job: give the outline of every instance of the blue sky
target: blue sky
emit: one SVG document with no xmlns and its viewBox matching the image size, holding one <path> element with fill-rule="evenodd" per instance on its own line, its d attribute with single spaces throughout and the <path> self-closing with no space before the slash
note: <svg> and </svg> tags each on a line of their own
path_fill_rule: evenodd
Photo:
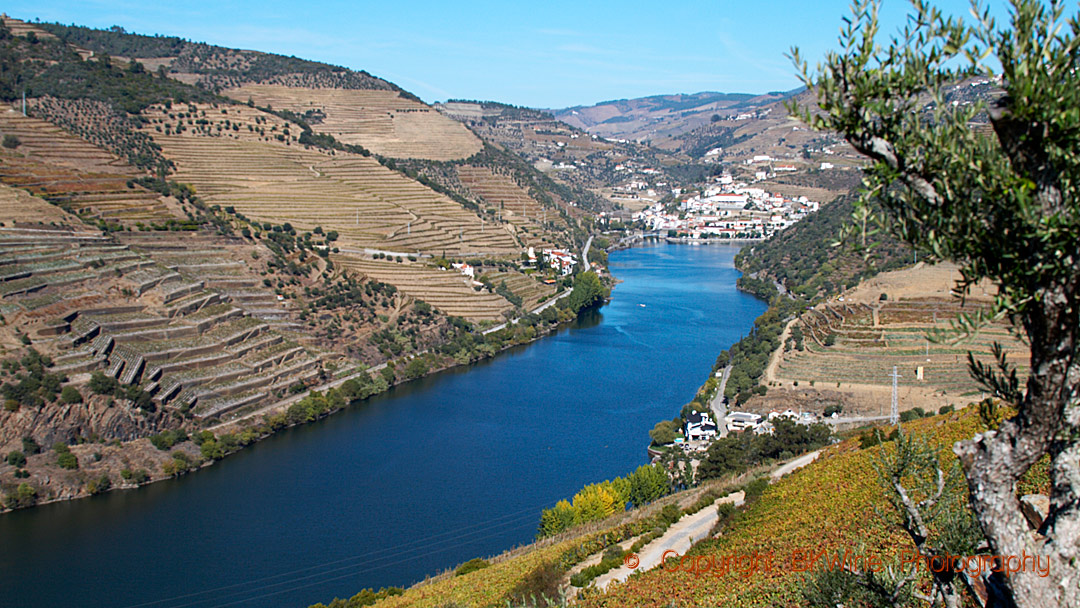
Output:
<svg viewBox="0 0 1080 608">
<path fill-rule="evenodd" d="M 15 17 L 99 27 L 118 25 L 137 33 L 170 35 L 227 46 L 281 53 L 361 69 L 390 80 L 430 102 L 454 98 L 494 100 L 517 105 L 555 108 L 666 93 L 710 91 L 760 93 L 800 86 L 785 52 L 797 44 L 812 62 L 835 44 L 842 17 L 848 14 L 849 0 L 782 0 L 687 2 L 590 1 L 490 2 L 415 0 L 282 2 L 278 0 L 183 0 L 176 2 L 117 0 L 9 0 L 2 9 Z M 903 0 L 886 0 L 881 14 L 889 32 L 900 24 L 910 5 Z M 939 0 L 938 5 L 951 14 L 968 15 L 967 0 Z"/>
</svg>

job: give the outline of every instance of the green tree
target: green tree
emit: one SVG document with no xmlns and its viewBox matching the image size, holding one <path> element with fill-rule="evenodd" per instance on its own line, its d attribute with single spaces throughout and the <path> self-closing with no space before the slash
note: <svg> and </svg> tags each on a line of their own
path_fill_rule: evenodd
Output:
<svg viewBox="0 0 1080 608">
<path fill-rule="evenodd" d="M 540 526 L 536 537 L 543 538 L 557 534 L 571 527 L 575 521 L 575 510 L 569 501 L 561 500 L 553 508 L 542 510 Z"/>
<path fill-rule="evenodd" d="M 670 491 L 670 486 L 667 474 L 659 465 L 642 465 L 629 476 L 628 500 L 636 507 L 649 503 L 662 497 Z"/>
<path fill-rule="evenodd" d="M 673 443 L 676 437 L 676 432 L 671 421 L 664 420 L 657 423 L 649 433 L 651 440 L 654 445 L 664 445 Z"/>
<path fill-rule="evenodd" d="M 426 360 L 422 357 L 417 357 L 413 359 L 406 365 L 404 374 L 406 379 L 413 379 L 421 377 L 427 373 L 429 369 L 429 366 Z"/>
<path fill-rule="evenodd" d="M 27 460 L 25 455 L 21 452 L 16 450 L 12 450 L 7 455 L 6 460 L 9 465 L 16 467 L 22 467 L 26 465 Z"/>
<path fill-rule="evenodd" d="M 61 400 L 67 404 L 73 404 L 82 402 L 82 397 L 79 391 L 74 386 L 68 385 L 63 388 L 61 392 Z"/>
<path fill-rule="evenodd" d="M 569 309 L 576 314 L 585 308 L 592 306 L 601 302 L 607 297 L 607 292 L 597 275 L 593 271 L 578 274 L 573 283 L 573 290 L 569 296 L 559 301 L 558 306 Z"/>
<path fill-rule="evenodd" d="M 23 482 L 19 484 L 14 492 L 6 496 L 5 501 L 6 506 L 13 509 L 29 507 L 35 504 L 37 499 L 37 490 L 31 484 Z"/>
<path fill-rule="evenodd" d="M 1080 74 L 1076 69 L 1080 46 L 1080 18 L 1065 16 L 1062 1 L 1011 0 L 1010 25 L 1000 28 L 985 8 L 976 5 L 974 26 L 946 16 L 924 0 L 916 0 L 909 24 L 883 48 L 878 45 L 877 2 L 857 0 L 839 38 L 843 50 L 831 53 L 814 71 L 792 50 L 806 85 L 815 91 L 822 111 L 799 110 L 803 119 L 817 129 L 837 131 L 872 162 L 865 172 L 865 188 L 846 233 L 865 245 L 883 230 L 937 257 L 954 261 L 962 268 L 961 291 L 986 278 L 999 287 L 992 311 L 959 318 L 958 333 L 973 332 L 990 320 L 1006 318 L 1030 345 L 1029 377 L 1024 387 L 1000 348 L 994 348 L 996 363 L 991 367 L 968 357 L 973 377 L 1017 412 L 996 429 L 953 446 L 966 475 L 971 505 L 994 555 L 1040 554 L 1048 558 L 1053 577 L 1041 577 L 1035 572 L 1018 572 L 1004 579 L 999 591 L 1018 606 L 1080 606 L 1080 507 L 1080 358 L 1080 282 L 1076 270 L 1080 257 L 1080 149 Z M 1015 489 L 1019 479 L 1046 454 L 1050 460 L 1051 493 L 1049 515 L 1038 536 L 1026 524 Z M 989 102 L 954 104 L 946 97 L 948 86 L 970 76 L 996 77 L 984 59 L 992 53 L 1000 65 L 1002 95 Z M 971 128 L 982 112 L 989 116 L 991 131 Z"/>
<path fill-rule="evenodd" d="M 697 472 L 698 478 L 702 480 L 722 477 L 730 474 L 742 472 L 746 467 L 745 453 L 740 447 L 738 437 L 730 436 L 716 439 L 709 447 L 706 453 L 706 457 L 701 461 Z"/>
<path fill-rule="evenodd" d="M 42 447 L 31 437 L 23 437 L 22 439 L 22 443 L 23 453 L 31 455 L 40 453 Z"/>
<path fill-rule="evenodd" d="M 74 470 L 79 468 L 79 463 L 77 457 L 69 451 L 58 453 L 57 458 L 57 463 L 61 468 Z"/>
</svg>

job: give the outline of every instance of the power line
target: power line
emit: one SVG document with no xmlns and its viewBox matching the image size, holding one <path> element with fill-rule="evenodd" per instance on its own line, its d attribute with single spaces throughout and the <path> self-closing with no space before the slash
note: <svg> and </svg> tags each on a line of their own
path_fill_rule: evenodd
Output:
<svg viewBox="0 0 1080 608">
<path fill-rule="evenodd" d="M 387 563 L 372 567 L 358 570 L 326 579 L 289 588 L 254 596 L 247 598 L 234 601 L 224 604 L 215 605 L 214 608 L 226 608 L 229 606 L 234 606 L 255 600 L 278 595 L 354 576 L 358 574 L 405 563 L 423 557 L 436 554 L 445 549 L 440 549 L 393 562 Z M 497 536 L 500 533 L 495 533 L 472 539 L 474 541 L 483 540 Z M 189 605 L 178 606 L 173 608 L 185 608 Z"/>
<path fill-rule="evenodd" d="M 393 547 L 389 547 L 273 575 L 196 592 L 127 606 L 126 608 L 143 608 L 248 586 L 284 577 L 321 569 L 365 558 L 371 563 L 371 558 L 386 553 L 399 554 L 421 550 L 505 526 L 533 516 L 541 510 L 555 503 L 549 502 L 539 507 L 529 507 L 475 524 L 413 540 Z M 350 566 L 343 566 L 329 570 L 272 584 L 265 587 L 266 588 L 328 574 Z M 221 598 L 205 598 L 173 608 L 182 608 Z M 233 591 L 225 595 L 234 595 L 251 591 Z M 439 538 L 454 534 L 447 538 Z"/>
</svg>

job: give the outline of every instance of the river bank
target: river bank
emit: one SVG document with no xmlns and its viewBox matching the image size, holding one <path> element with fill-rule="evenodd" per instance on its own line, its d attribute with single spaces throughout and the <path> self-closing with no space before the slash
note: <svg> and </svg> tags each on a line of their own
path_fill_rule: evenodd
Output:
<svg viewBox="0 0 1080 608">
<path fill-rule="evenodd" d="M 133 490 L 154 483 L 183 476 L 205 468 L 283 430 L 320 420 L 404 383 L 491 358 L 508 349 L 534 342 L 574 322 L 579 312 L 561 308 L 542 318 L 538 316 L 574 291 L 566 290 L 557 293 L 527 314 L 495 327 L 472 331 L 482 338 L 485 348 L 472 351 L 467 359 L 425 351 L 414 353 L 370 367 L 361 365 L 339 373 L 302 393 L 288 396 L 253 410 L 241 410 L 225 420 L 201 429 L 166 431 L 150 437 L 104 443 L 87 442 L 69 447 L 79 466 L 73 471 L 59 467 L 55 454 L 46 445 L 40 454 L 29 454 L 23 470 L 29 472 L 24 483 L 36 493 L 19 495 L 20 487 L 4 488 L 6 499 L 0 502 L 0 515 L 19 509 L 86 498 L 110 492 Z M 107 397 L 94 396 L 101 408 L 107 408 Z M 422 368 L 409 366 L 416 360 L 422 361 Z M 523 320 L 529 321 L 524 330 L 517 324 Z"/>
</svg>

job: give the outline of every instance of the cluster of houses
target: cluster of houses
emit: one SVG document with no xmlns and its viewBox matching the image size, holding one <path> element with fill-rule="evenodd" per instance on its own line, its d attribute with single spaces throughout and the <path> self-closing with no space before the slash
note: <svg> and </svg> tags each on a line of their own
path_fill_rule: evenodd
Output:
<svg viewBox="0 0 1080 608">
<path fill-rule="evenodd" d="M 724 174 L 700 193 L 684 197 L 679 201 L 677 212 L 670 211 L 663 205 L 658 203 L 632 215 L 633 220 L 642 222 L 647 229 L 672 232 L 677 235 L 693 239 L 724 238 L 766 238 L 806 217 L 819 209 L 820 204 L 805 197 L 790 198 L 734 181 L 730 175 Z"/>
<path fill-rule="evenodd" d="M 543 249 L 542 254 L 546 263 L 552 268 L 559 272 L 561 276 L 567 276 L 573 274 L 577 261 L 575 255 L 565 250 L 557 249 Z M 529 250 L 529 260 L 534 266 L 536 263 L 536 257 L 532 247 Z"/>
<path fill-rule="evenodd" d="M 774 410 L 763 416 L 755 413 L 734 411 L 727 414 L 721 423 L 726 431 L 722 433 L 721 428 L 708 413 L 692 411 L 685 420 L 683 427 L 683 437 L 676 439 L 675 444 L 689 448 L 704 449 L 716 437 L 730 433 L 752 432 L 756 434 L 773 434 L 775 430 L 774 422 L 779 419 L 787 419 L 802 425 L 809 425 L 818 422 L 818 416 L 808 412 L 799 412 L 789 409 L 782 412 Z"/>
</svg>

